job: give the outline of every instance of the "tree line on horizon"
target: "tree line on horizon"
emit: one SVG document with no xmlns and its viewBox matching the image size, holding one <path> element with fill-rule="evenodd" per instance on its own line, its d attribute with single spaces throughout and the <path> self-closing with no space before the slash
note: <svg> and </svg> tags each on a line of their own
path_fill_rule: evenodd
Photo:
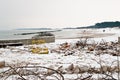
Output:
<svg viewBox="0 0 120 80">
<path fill-rule="evenodd" d="M 88 28 L 108 28 L 119 27 L 120 29 L 120 22 L 118 21 L 114 22 L 106 22 L 96 23 L 95 25 L 83 27 L 77 27 L 77 29 Z"/>
</svg>

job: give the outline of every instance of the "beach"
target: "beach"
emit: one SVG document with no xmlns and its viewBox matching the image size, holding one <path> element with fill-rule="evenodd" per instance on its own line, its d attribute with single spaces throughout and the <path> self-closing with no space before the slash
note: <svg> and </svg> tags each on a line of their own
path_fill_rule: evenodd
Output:
<svg viewBox="0 0 120 80">
<path fill-rule="evenodd" d="M 94 79 L 93 80 L 101 79 L 106 76 L 107 73 L 105 72 L 111 73 L 113 74 L 109 74 L 109 75 L 116 79 L 120 76 L 118 73 L 120 71 L 116 69 L 118 66 L 118 58 L 120 58 L 120 57 L 117 53 L 117 51 L 120 51 L 120 44 L 118 44 L 118 37 L 120 37 L 120 29 L 114 28 L 104 28 L 102 29 L 67 29 L 57 32 L 53 32 L 51 33 L 55 35 L 55 42 L 49 43 L 40 44 L 28 45 L 19 46 L 13 47 L 15 46 L 9 47 L 9 46 L 5 48 L 0 48 L 0 61 L 5 61 L 5 65 L 6 67 L 0 68 L 0 73 L 5 72 L 3 71 L 9 70 L 9 67 L 6 66 L 10 65 L 13 66 L 26 66 L 24 65 L 31 66 L 42 66 L 50 68 L 57 70 L 60 69 L 61 73 L 64 77 L 65 80 L 77 80 L 91 76 L 90 79 L 90 80 Z M 41 48 L 44 47 L 48 48 L 49 52 L 48 54 L 42 54 L 32 53 L 31 50 L 32 47 L 37 47 Z M 51 76 L 52 75 L 54 75 L 55 74 L 50 72 L 52 74 L 50 75 L 45 77 L 46 80 L 56 80 L 56 78 Z M 5 80 L 11 80 L 9 79 L 15 80 L 17 79 L 16 75 L 12 76 L 10 76 Z M 24 78 L 29 79 L 27 80 L 31 80 L 33 79 L 29 77 L 31 76 L 26 76 Z M 109 69 L 114 69 L 113 72 L 109 72 L 112 71 L 105 68 L 112 67 Z M 1 77 L 1 79 L 5 79 L 6 76 Z M 100 71 L 101 67 L 102 66 L 104 70 Z M 93 69 L 93 73 L 89 71 Z M 76 47 L 76 43 L 80 43 L 77 45 Z M 105 73 L 106 73 L 106 74 L 103 74 L 102 71 Z M 73 69 L 69 69 L 71 68 L 71 65 Z M 56 75 L 55 76 L 59 77 L 60 76 Z M 110 78 L 108 77 L 110 80 L 111 78 L 110 76 Z M 3 74 L 0 74 L 0 75 L 1 76 Z M 112 48 L 110 47 L 111 45 L 112 47 Z M 83 75 L 82 76 L 82 77 L 79 76 Z M 68 44 L 63 44 L 66 43 Z M 39 77 L 34 77 L 37 78 Z"/>
</svg>

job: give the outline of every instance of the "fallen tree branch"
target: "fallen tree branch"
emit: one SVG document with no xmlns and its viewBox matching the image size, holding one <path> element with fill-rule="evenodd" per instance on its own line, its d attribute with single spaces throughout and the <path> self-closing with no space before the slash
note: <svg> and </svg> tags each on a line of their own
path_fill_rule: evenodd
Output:
<svg viewBox="0 0 120 80">
<path fill-rule="evenodd" d="M 0 73 L 2 75 L 6 74 L 7 72 L 8 76 L 6 78 L 8 78 L 9 76 L 11 76 L 11 75 L 17 75 L 20 76 L 20 77 L 22 80 L 27 80 L 23 77 L 23 74 L 18 73 L 20 72 L 20 70 L 19 71 L 17 71 L 18 69 L 25 69 L 26 67 L 27 69 L 31 69 L 31 68 L 34 69 L 34 68 L 43 68 L 44 69 L 50 70 L 56 73 L 57 74 L 60 75 L 60 79 L 58 79 L 58 77 L 56 77 L 58 80 L 64 80 L 64 76 L 62 75 L 63 74 L 56 70 L 47 67 L 43 67 L 43 66 L 20 66 L 20 67 L 12 67 L 12 66 L 8 65 L 8 67 L 10 67 L 11 68 L 6 71 Z M 30 70 L 28 71 L 33 73 L 32 75 L 36 76 L 41 79 L 41 77 L 37 74 L 34 72 Z M 51 76 L 52 74 L 50 75 L 49 74 L 44 74 L 44 76 Z M 28 75 L 31 75 L 31 74 L 28 74 Z M 53 73 L 54 74 L 54 73 Z M 55 76 L 54 76 L 55 77 Z"/>
</svg>

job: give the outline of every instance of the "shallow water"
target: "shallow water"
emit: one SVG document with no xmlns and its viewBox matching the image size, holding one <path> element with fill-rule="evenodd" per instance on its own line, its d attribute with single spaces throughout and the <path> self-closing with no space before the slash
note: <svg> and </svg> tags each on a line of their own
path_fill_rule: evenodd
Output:
<svg viewBox="0 0 120 80">
<path fill-rule="evenodd" d="M 5 31 L 0 31 L 0 40 L 7 40 L 20 39 L 28 39 L 35 35 L 36 34 L 24 35 L 14 35 L 16 34 L 25 33 L 36 32 L 40 32 L 42 30 L 7 30 Z"/>
</svg>

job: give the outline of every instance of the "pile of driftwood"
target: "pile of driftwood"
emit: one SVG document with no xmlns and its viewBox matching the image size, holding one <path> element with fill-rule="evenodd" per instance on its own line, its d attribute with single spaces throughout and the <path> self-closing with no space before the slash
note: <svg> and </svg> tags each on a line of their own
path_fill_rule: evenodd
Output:
<svg viewBox="0 0 120 80">
<path fill-rule="evenodd" d="M 101 42 L 103 43 L 99 43 L 95 48 L 96 52 L 97 55 L 104 54 L 109 54 L 115 56 L 120 56 L 120 44 L 117 42 Z"/>
<path fill-rule="evenodd" d="M 103 40 L 100 42 L 99 43 L 94 41 L 88 42 L 88 40 L 86 37 L 85 39 L 81 39 L 75 43 L 74 44 L 66 42 L 62 44 L 59 45 L 58 48 L 52 49 L 51 52 L 53 53 L 54 52 L 58 53 L 62 53 L 66 55 L 69 55 L 76 54 L 76 52 L 80 53 L 84 52 L 88 53 L 95 52 L 97 56 L 98 55 L 105 54 L 109 54 L 115 56 L 119 56 L 120 54 L 120 44 L 117 42 L 107 42 Z"/>
</svg>

